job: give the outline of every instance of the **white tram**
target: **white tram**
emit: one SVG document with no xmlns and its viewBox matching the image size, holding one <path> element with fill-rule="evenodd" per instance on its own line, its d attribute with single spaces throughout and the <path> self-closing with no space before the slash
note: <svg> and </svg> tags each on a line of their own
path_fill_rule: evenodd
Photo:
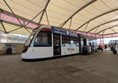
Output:
<svg viewBox="0 0 118 83">
<path fill-rule="evenodd" d="M 24 60 L 32 60 L 46 58 L 58 56 L 69 55 L 74 54 L 78 54 L 79 52 L 79 40 L 78 40 L 79 38 L 77 33 L 76 32 L 62 29 L 51 26 L 42 26 L 40 27 L 33 30 L 33 31 L 26 41 L 25 44 L 24 49 L 23 47 L 22 58 Z"/>
</svg>

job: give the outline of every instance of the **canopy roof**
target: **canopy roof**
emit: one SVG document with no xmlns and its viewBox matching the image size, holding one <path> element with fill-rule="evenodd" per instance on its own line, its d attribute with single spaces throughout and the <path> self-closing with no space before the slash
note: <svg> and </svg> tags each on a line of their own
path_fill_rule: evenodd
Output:
<svg viewBox="0 0 118 83">
<path fill-rule="evenodd" d="M 55 26 L 62 28 L 70 29 L 78 31 L 91 32 L 89 33 L 104 34 L 117 33 L 118 31 L 118 0 L 0 0 L 0 8 L 7 11 L 19 16 L 23 17 L 32 21 L 29 22 L 34 22 L 38 24 L 43 24 Z M 19 28 L 19 26 L 11 25 L 7 23 L 2 22 L 0 26 L 1 27 L 4 25 L 7 32 L 16 33 L 20 33 L 23 34 L 28 33 L 29 30 L 25 28 L 17 29 L 19 30 L 14 30 L 14 29 Z M 27 24 L 23 23 L 20 23 L 22 27 L 26 27 L 25 25 Z M 1 31 L 6 31 L 3 29 L 5 28 L 0 28 Z M 17 17 L 16 15 L 15 17 Z M 11 31 L 13 30 L 13 32 Z M 22 32 L 23 31 L 25 32 Z"/>
</svg>

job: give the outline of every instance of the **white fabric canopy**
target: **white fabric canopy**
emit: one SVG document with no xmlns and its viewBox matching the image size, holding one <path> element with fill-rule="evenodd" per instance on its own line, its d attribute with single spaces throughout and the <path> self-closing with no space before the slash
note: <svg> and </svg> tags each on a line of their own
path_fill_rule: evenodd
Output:
<svg viewBox="0 0 118 83">
<path fill-rule="evenodd" d="M 118 19 L 118 0 L 80 0 L 0 0 L 0 8 L 4 10 L 8 11 L 12 13 L 10 9 L 9 9 L 7 5 L 4 1 L 6 1 L 15 14 L 19 16 L 23 17 L 30 20 L 35 17 L 38 13 L 40 13 L 33 21 L 37 23 L 44 24 L 48 25 L 48 23 L 49 21 L 49 25 L 55 26 L 57 26 L 57 28 L 60 24 L 66 23 L 63 25 L 62 28 L 70 29 L 78 31 L 83 31 L 93 33 L 102 34 L 117 33 L 118 31 L 118 26 L 117 28 L 118 22 L 118 20 L 114 20 L 117 19 Z M 4 24 L 7 31 L 10 31 L 16 28 L 18 28 L 18 26 L 12 25 L 5 23 Z M 27 31 L 22 33 L 23 29 L 23 28 L 15 31 L 13 32 L 24 34 L 24 33 L 28 34 L 28 32 Z M 82 9 L 83 10 L 77 11 L 80 9 L 88 3 L 90 3 L 90 4 Z M 3 30 L 2 26 L 0 24 L 0 30 L 4 31 Z M 70 19 L 71 15 L 72 16 L 72 20 Z M 111 21 L 108 23 L 106 22 Z M 43 11 L 47 10 L 46 11 L 46 12 Z M 75 15 L 72 14 L 76 13 L 75 14 Z M 40 20 L 40 18 L 41 19 L 41 23 Z M 68 22 L 65 23 L 65 22 L 66 21 Z M 41 18 L 42 17 L 42 20 Z M 67 20 L 68 19 L 70 20 Z M 71 25 L 70 23 L 71 22 Z M 99 27 L 96 27 L 97 26 Z"/>
</svg>

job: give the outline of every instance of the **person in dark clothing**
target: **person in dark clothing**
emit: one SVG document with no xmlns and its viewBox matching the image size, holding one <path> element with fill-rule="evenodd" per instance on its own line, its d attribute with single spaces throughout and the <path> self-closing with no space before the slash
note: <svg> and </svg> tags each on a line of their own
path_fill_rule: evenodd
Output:
<svg viewBox="0 0 118 83">
<path fill-rule="evenodd" d="M 99 45 L 97 49 L 97 50 L 101 50 L 103 53 L 103 49 L 101 45 Z"/>
<path fill-rule="evenodd" d="M 111 48 L 111 49 L 113 53 L 113 54 L 117 54 L 116 44 L 113 44 Z"/>
<path fill-rule="evenodd" d="M 107 48 L 107 44 L 105 44 L 105 51 Z"/>
</svg>

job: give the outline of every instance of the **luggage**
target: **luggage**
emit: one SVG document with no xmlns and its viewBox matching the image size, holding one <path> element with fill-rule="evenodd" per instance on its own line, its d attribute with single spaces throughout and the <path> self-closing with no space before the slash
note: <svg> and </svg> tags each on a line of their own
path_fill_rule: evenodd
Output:
<svg viewBox="0 0 118 83">
<path fill-rule="evenodd" d="M 86 55 L 87 53 L 88 55 L 88 51 L 86 46 L 83 46 L 82 50 L 82 54 Z"/>
<path fill-rule="evenodd" d="M 113 51 L 113 54 L 117 54 L 117 51 Z"/>
</svg>

